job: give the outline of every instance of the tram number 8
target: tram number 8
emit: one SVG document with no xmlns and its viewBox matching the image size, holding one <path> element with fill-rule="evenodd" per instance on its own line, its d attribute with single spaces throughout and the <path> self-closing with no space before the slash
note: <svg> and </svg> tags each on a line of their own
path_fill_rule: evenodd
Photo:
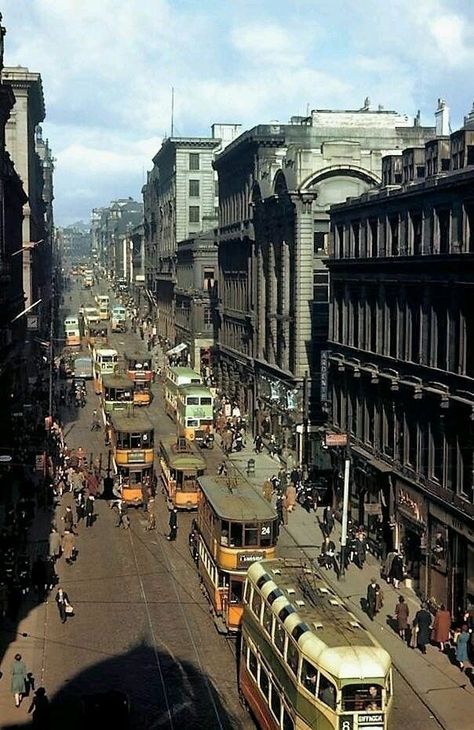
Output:
<svg viewBox="0 0 474 730">
<path fill-rule="evenodd" d="M 340 723 L 339 730 L 353 730 L 353 719 L 350 715 L 345 717 L 341 717 L 340 719 Z"/>
</svg>

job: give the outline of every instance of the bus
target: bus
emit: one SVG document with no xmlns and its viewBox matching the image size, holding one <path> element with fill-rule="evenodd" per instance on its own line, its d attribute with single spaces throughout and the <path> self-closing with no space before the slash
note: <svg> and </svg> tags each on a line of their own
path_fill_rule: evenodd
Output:
<svg viewBox="0 0 474 730">
<path fill-rule="evenodd" d="M 116 411 L 124 411 L 128 410 L 132 407 L 134 394 L 133 384 L 128 377 L 124 375 L 114 374 L 109 375 L 103 375 L 102 382 L 102 394 L 101 398 L 103 411 L 106 415 Z"/>
<path fill-rule="evenodd" d="M 195 384 L 194 385 L 202 384 L 202 377 L 196 372 L 190 368 L 176 366 L 167 368 L 166 380 L 164 389 L 165 407 L 166 412 L 175 420 L 178 400 L 178 388 L 183 385 Z"/>
<path fill-rule="evenodd" d="M 162 439 L 159 445 L 159 460 L 163 490 L 170 507 L 189 510 L 197 508 L 198 500 L 198 484 L 197 479 L 205 473 L 206 463 L 194 446 L 183 438 L 170 437 Z"/>
<path fill-rule="evenodd" d="M 209 435 L 214 433 L 214 399 L 210 389 L 204 385 L 183 385 L 178 388 L 176 414 L 176 418 L 180 435 L 184 435 L 186 439 L 201 444 Z"/>
<path fill-rule="evenodd" d="M 102 379 L 104 375 L 113 374 L 118 370 L 118 352 L 114 349 L 94 348 L 94 379 L 95 391 L 98 396 L 102 393 Z"/>
<path fill-rule="evenodd" d="M 348 607 L 310 566 L 295 560 L 272 559 L 259 562 L 249 567 L 245 585 L 239 681 L 240 693 L 261 728 L 293 730 L 388 730 L 393 694 L 390 656 L 365 629 Z"/>
<path fill-rule="evenodd" d="M 279 530 L 277 515 L 271 504 L 242 476 L 205 476 L 198 479 L 199 496 L 195 535 L 198 570 L 210 603 L 216 626 L 219 632 L 234 635 L 239 631 L 243 610 L 243 589 L 247 569 L 253 563 L 268 558 L 274 558 Z"/>
<path fill-rule="evenodd" d="M 65 338 L 65 343 L 66 347 L 76 347 L 81 345 L 81 337 L 79 321 L 78 317 L 67 317 L 64 322 Z"/>
<path fill-rule="evenodd" d="M 154 474 L 153 470 L 154 458 L 154 426 L 145 411 L 139 411 L 132 413 L 112 413 L 110 420 L 110 428 L 114 468 L 122 488 L 122 498 L 126 504 L 137 506 L 143 504 L 142 486 L 152 490 Z"/>
<path fill-rule="evenodd" d="M 127 311 L 125 307 L 121 305 L 116 305 L 112 307 L 111 314 L 111 324 L 112 332 L 126 332 Z"/>
<path fill-rule="evenodd" d="M 134 384 L 134 404 L 142 406 L 148 406 L 151 402 L 152 398 L 151 387 L 153 376 L 151 357 L 150 353 L 141 353 L 136 351 L 124 353 L 125 367 L 128 376 Z"/>
</svg>

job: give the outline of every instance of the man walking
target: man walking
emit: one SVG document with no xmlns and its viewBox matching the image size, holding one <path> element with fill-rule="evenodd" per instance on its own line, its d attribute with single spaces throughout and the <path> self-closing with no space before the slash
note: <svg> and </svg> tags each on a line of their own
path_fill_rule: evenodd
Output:
<svg viewBox="0 0 474 730">
<path fill-rule="evenodd" d="M 170 513 L 169 518 L 169 524 L 170 532 L 167 538 L 170 542 L 176 540 L 178 527 L 177 514 L 178 510 L 175 506 Z"/>
<path fill-rule="evenodd" d="M 422 602 L 420 609 L 416 614 L 413 623 L 417 635 L 416 639 L 416 643 L 422 654 L 426 654 L 426 645 L 430 643 L 432 623 L 433 619 L 432 615 L 428 609 L 426 602 Z"/>
<path fill-rule="evenodd" d="M 89 494 L 86 500 L 85 505 L 85 521 L 86 527 L 91 527 L 93 523 L 94 519 L 94 505 L 95 499 L 93 495 Z"/>
<path fill-rule="evenodd" d="M 60 617 L 62 623 L 66 623 L 67 614 L 66 607 L 71 605 L 70 604 L 67 592 L 62 591 L 64 590 L 59 585 L 57 594 L 55 599 L 57 604 Z"/>
<path fill-rule="evenodd" d="M 372 622 L 374 619 L 374 617 L 377 611 L 377 593 L 379 592 L 380 588 L 377 583 L 375 578 L 371 578 L 371 580 L 367 588 L 367 597 L 366 601 L 367 607 L 367 614 Z"/>
</svg>

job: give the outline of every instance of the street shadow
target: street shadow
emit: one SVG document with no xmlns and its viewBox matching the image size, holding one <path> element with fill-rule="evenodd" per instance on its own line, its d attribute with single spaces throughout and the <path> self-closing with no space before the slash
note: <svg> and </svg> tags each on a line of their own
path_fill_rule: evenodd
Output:
<svg viewBox="0 0 474 730">
<path fill-rule="evenodd" d="M 227 707 L 225 697 L 219 693 L 207 675 L 194 665 L 143 643 L 135 646 L 127 653 L 100 662 L 66 681 L 64 685 L 54 696 L 50 697 L 50 718 L 44 725 L 22 724 L 22 728 L 39 727 L 46 730 L 99 730 L 109 727 L 119 730 L 154 730 L 184 727 L 188 730 L 200 729 L 213 730 L 236 730 L 248 726 Z M 12 730 L 20 726 L 14 724 L 2 726 L 3 730 Z M 108 707 L 99 707 L 105 700 L 109 702 Z"/>
</svg>

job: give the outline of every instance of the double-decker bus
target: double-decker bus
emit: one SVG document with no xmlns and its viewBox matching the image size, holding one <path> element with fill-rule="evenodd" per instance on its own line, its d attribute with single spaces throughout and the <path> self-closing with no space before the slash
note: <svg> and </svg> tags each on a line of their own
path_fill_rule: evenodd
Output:
<svg viewBox="0 0 474 730">
<path fill-rule="evenodd" d="M 190 368 L 177 366 L 167 368 L 164 390 L 165 408 L 167 413 L 175 420 L 178 400 L 178 390 L 180 386 L 191 384 L 196 385 L 202 383 L 202 377 L 196 372 Z"/>
<path fill-rule="evenodd" d="M 148 406 L 151 402 L 152 398 L 151 387 L 153 376 L 151 357 L 150 353 L 142 353 L 136 352 L 127 352 L 124 354 L 125 364 L 125 369 L 128 376 L 134 384 L 134 404 L 139 405 Z"/>
<path fill-rule="evenodd" d="M 110 429 L 113 453 L 114 467 L 122 487 L 122 497 L 126 504 L 137 506 L 143 503 L 142 486 L 151 487 L 153 480 L 154 446 L 154 426 L 145 411 L 139 411 L 132 413 L 112 413 L 110 420 Z"/>
<path fill-rule="evenodd" d="M 76 347 L 81 345 L 81 337 L 79 319 L 76 317 L 67 317 L 64 321 L 65 339 L 65 343 L 66 347 Z"/>
<path fill-rule="evenodd" d="M 127 376 L 118 374 L 112 374 L 110 375 L 103 375 L 102 380 L 102 393 L 101 397 L 102 407 L 105 414 L 110 414 L 116 411 L 129 411 L 133 404 L 134 390 L 133 384 Z"/>
<path fill-rule="evenodd" d="M 245 585 L 239 681 L 240 691 L 260 727 L 272 730 L 378 730 L 387 730 L 393 695 L 390 656 L 365 629 L 350 610 L 313 568 L 295 560 L 272 559 L 249 566 Z"/>
<path fill-rule="evenodd" d="M 195 441 L 200 444 L 210 435 L 214 433 L 214 399 L 211 390 L 203 384 L 191 384 L 178 387 L 176 414 L 176 418 L 180 435 L 191 441 Z"/>
<path fill-rule="evenodd" d="M 102 379 L 104 375 L 114 374 L 118 368 L 118 352 L 114 349 L 94 348 L 93 352 L 94 358 L 94 386 L 96 394 L 99 395 L 102 393 Z"/>
<path fill-rule="evenodd" d="M 198 478 L 204 474 L 206 467 L 206 463 L 196 448 L 184 438 L 178 438 L 171 436 L 161 440 L 159 446 L 159 462 L 161 469 L 161 478 L 165 495 L 170 506 L 188 510 L 195 509 L 198 503 Z"/>
<path fill-rule="evenodd" d="M 198 570 L 210 602 L 218 632 L 231 634 L 239 631 L 243 609 L 243 590 L 246 573 L 250 564 L 274 556 L 278 537 L 278 521 L 276 512 L 271 505 L 244 477 L 205 476 L 198 479 L 200 493 L 195 531 Z"/>
</svg>

